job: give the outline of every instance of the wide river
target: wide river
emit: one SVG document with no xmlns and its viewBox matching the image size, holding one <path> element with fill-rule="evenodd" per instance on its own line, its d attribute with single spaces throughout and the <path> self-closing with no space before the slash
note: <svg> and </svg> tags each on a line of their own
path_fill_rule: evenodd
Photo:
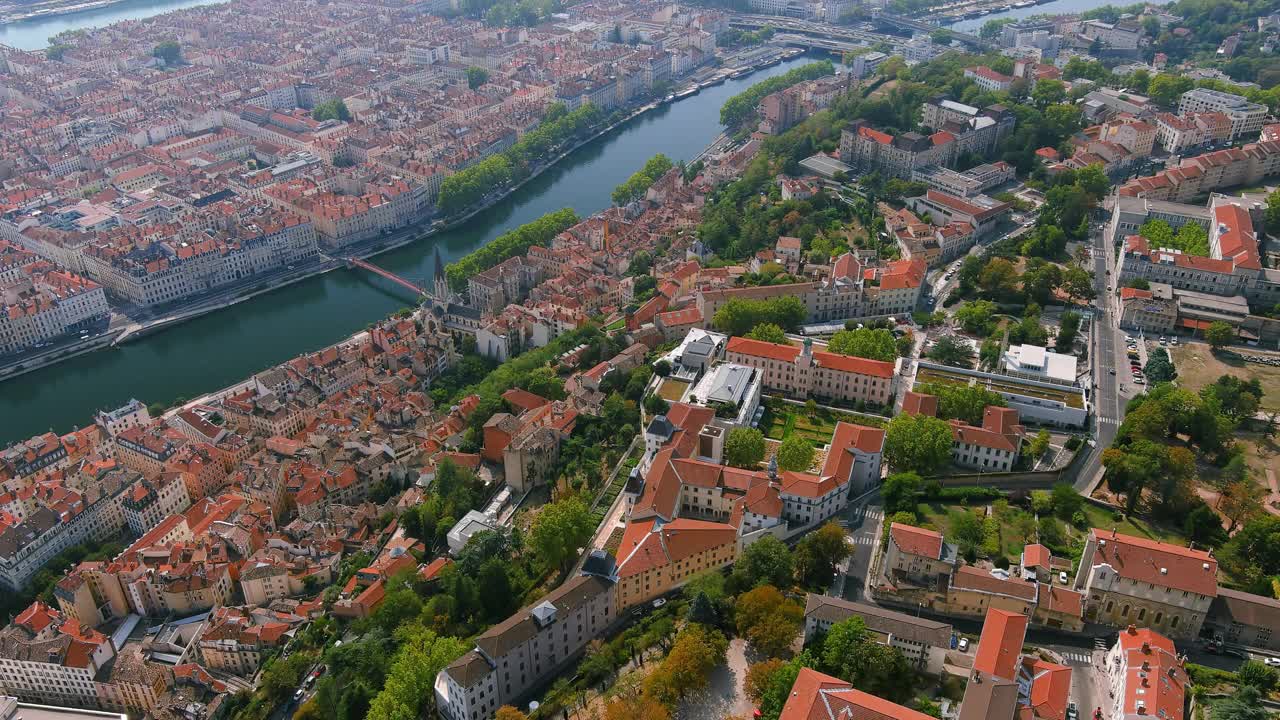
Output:
<svg viewBox="0 0 1280 720">
<path fill-rule="evenodd" d="M 146 403 L 167 402 L 216 390 L 299 354 L 329 345 L 411 303 L 413 299 L 390 283 L 359 270 L 338 270 L 289 286 L 112 349 L 90 353 L 0 384 L 0 447 L 50 429 L 60 433 L 91 422 L 94 410 L 113 408 L 134 397 Z M 508 230 L 558 208 L 572 207 L 583 217 L 609 206 L 611 191 L 657 152 L 676 160 L 697 156 L 722 130 L 718 111 L 727 98 L 760 80 L 813 60 L 801 56 L 648 112 L 580 148 L 498 204 L 460 227 L 373 258 L 373 262 L 401 276 L 429 284 L 437 245 L 447 261 L 463 255 Z"/>
</svg>

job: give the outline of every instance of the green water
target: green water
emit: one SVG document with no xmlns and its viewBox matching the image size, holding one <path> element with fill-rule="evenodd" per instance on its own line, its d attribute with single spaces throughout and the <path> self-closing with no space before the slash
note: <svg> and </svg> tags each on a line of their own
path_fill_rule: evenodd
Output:
<svg viewBox="0 0 1280 720">
<path fill-rule="evenodd" d="M 0 446 L 51 429 L 59 433 L 90 423 L 94 410 L 116 407 L 134 396 L 146 403 L 189 397 L 216 390 L 301 353 L 329 345 L 412 302 L 412 298 L 392 284 L 360 270 L 339 270 L 272 292 L 110 350 L 91 353 L 0 384 Z M 561 207 L 572 207 L 583 217 L 610 205 L 610 192 L 655 153 L 664 153 L 674 160 L 692 158 L 720 133 L 719 110 L 726 99 L 755 82 L 811 60 L 799 57 L 702 91 L 698 94 L 651 111 L 583 147 L 472 221 L 451 231 L 373 258 L 373 262 L 406 278 L 423 281 L 431 276 L 434 250 L 438 244 L 447 262 L 512 228 Z"/>
</svg>

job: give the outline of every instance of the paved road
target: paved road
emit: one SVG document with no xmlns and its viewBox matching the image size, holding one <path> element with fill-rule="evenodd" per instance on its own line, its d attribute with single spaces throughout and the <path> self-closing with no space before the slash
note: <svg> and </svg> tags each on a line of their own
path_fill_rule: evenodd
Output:
<svg viewBox="0 0 1280 720">
<path fill-rule="evenodd" d="M 1104 227 L 1093 232 L 1092 240 L 1095 283 L 1098 299 L 1094 302 L 1095 314 L 1091 333 L 1094 340 L 1091 352 L 1095 384 L 1092 398 L 1094 415 L 1096 446 L 1090 448 L 1090 453 L 1081 467 L 1074 484 L 1078 491 L 1087 492 L 1101 469 L 1100 459 L 1103 450 L 1110 446 L 1123 416 L 1123 407 L 1118 388 L 1119 370 L 1127 368 L 1114 302 L 1115 297 L 1108 289 L 1109 280 L 1119 277 L 1112 265 L 1114 250 Z"/>
<path fill-rule="evenodd" d="M 871 562 L 879 539 L 883 513 L 879 492 L 875 490 L 870 494 L 851 503 L 839 520 L 854 546 L 854 553 L 839 569 L 830 594 L 853 601 L 871 601 L 864 598 Z"/>
</svg>

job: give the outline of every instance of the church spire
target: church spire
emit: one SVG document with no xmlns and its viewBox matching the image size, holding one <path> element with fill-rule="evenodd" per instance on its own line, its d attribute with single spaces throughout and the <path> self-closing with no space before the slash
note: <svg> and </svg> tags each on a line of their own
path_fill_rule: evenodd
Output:
<svg viewBox="0 0 1280 720">
<path fill-rule="evenodd" d="M 436 296 L 436 300 L 440 302 L 447 302 L 449 298 L 447 279 L 439 247 L 435 247 L 435 255 L 434 262 L 435 266 L 434 275 L 434 292 Z"/>
</svg>

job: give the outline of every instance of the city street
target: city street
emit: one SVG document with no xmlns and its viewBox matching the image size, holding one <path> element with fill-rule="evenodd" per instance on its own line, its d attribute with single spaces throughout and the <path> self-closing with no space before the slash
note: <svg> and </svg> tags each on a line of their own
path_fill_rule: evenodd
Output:
<svg viewBox="0 0 1280 720">
<path fill-rule="evenodd" d="M 1123 415 L 1118 386 L 1120 369 L 1128 369 L 1123 352 L 1124 346 L 1114 305 L 1115 296 L 1108 289 L 1111 280 L 1119 275 L 1112 265 L 1114 251 L 1104 226 L 1094 230 L 1092 235 L 1095 282 L 1094 287 L 1098 294 L 1094 306 L 1095 312 L 1091 327 L 1094 388 L 1091 400 L 1094 417 L 1094 442 L 1074 481 L 1077 491 L 1088 492 L 1101 469 L 1101 454 L 1112 443 Z"/>
<path fill-rule="evenodd" d="M 864 599 L 871 564 L 879 539 L 883 516 L 878 488 L 865 497 L 852 501 L 839 521 L 854 546 L 853 554 L 839 567 L 831 594 L 848 600 L 870 602 Z"/>
</svg>

